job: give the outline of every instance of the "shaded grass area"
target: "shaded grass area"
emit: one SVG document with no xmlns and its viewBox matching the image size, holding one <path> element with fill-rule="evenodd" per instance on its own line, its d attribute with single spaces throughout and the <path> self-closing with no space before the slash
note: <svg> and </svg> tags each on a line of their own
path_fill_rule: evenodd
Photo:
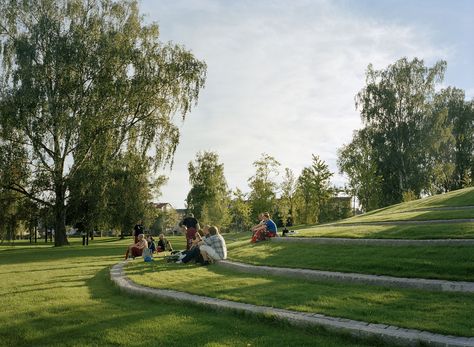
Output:
<svg viewBox="0 0 474 347">
<path fill-rule="evenodd" d="M 46 247 L 31 247 L 25 244 L 13 247 L 0 247 L 0 321 L 0 346 L 213 346 L 315 346 L 377 346 L 376 342 L 353 342 L 350 338 L 329 333 L 319 329 L 299 329 L 261 317 L 257 318 L 225 312 L 216 312 L 200 307 L 172 302 L 158 302 L 143 298 L 129 297 L 120 293 L 109 280 L 109 267 L 119 261 L 123 255 L 125 246 L 131 239 L 121 241 L 106 239 L 96 240 L 88 247 L 76 246 L 56 248 Z M 167 280 L 165 276 L 155 278 L 162 283 Z M 175 245 L 179 248 L 181 242 L 177 237 Z"/>
<path fill-rule="evenodd" d="M 294 236 L 311 237 L 334 237 L 357 238 L 370 238 L 385 239 L 389 238 L 402 239 L 440 239 L 461 238 L 470 239 L 474 238 L 474 223 L 440 223 L 438 224 L 402 225 L 362 225 L 352 226 L 340 224 L 337 226 L 315 226 L 303 228 L 293 228 L 298 231 Z"/>
<path fill-rule="evenodd" d="M 229 259 L 236 261 L 257 265 L 263 265 L 281 267 L 300 268 L 329 271 L 351 272 L 378 275 L 387 275 L 401 277 L 423 278 L 468 281 L 474 281 L 474 246 L 438 246 L 432 247 L 418 246 L 328 245 L 324 245 L 301 243 L 285 243 L 262 242 L 255 244 L 244 244 L 238 248 L 229 252 Z"/>
<path fill-rule="evenodd" d="M 392 221 L 412 221 L 435 220 L 469 219 L 474 219 L 474 209 L 470 208 L 469 209 L 447 210 L 417 211 L 400 211 L 400 212 L 389 210 L 373 214 L 364 214 L 340 221 L 340 223 L 356 223 L 369 222 Z"/>
<path fill-rule="evenodd" d="M 377 323 L 381 323 L 416 329 L 461 336 L 474 336 L 474 322 L 471 317 L 474 307 L 474 294 L 426 292 L 415 290 L 390 289 L 382 287 L 335 283 L 322 281 L 314 282 L 285 278 L 238 273 L 216 266 L 200 267 L 193 265 L 169 264 L 160 261 L 153 266 L 140 262 L 133 262 L 126 267 L 127 274 L 134 282 L 150 287 L 179 290 L 191 293 L 229 300 L 300 311 L 321 313 L 327 315 Z"/>
</svg>

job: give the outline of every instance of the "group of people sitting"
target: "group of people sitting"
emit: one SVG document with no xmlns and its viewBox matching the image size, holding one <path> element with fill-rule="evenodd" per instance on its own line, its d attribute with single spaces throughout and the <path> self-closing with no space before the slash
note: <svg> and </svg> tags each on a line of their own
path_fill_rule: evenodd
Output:
<svg viewBox="0 0 474 347">
<path fill-rule="evenodd" d="M 129 246 L 128 247 L 125 255 L 125 259 L 138 257 L 142 255 L 145 249 L 149 249 L 151 255 L 152 254 L 167 251 L 173 251 L 171 244 L 164 236 L 164 234 L 160 234 L 159 237 L 158 242 L 155 242 L 154 238 L 149 234 L 145 239 L 145 234 L 142 233 L 135 236 L 135 243 Z"/>
<path fill-rule="evenodd" d="M 186 250 L 178 253 L 178 257 L 175 263 L 187 263 L 193 260 L 202 264 L 207 265 L 218 260 L 222 260 L 227 258 L 227 247 L 224 239 L 216 226 L 205 225 L 203 229 L 199 229 L 199 223 L 191 213 L 180 224 L 184 234 L 186 235 Z M 128 247 L 124 259 L 133 258 L 147 254 L 143 252 L 148 248 L 151 254 L 166 251 L 174 252 L 170 242 L 160 233 L 158 242 L 156 243 L 151 235 L 145 238 L 144 230 L 140 221 L 135 227 L 135 243 Z"/>
<path fill-rule="evenodd" d="M 193 260 L 202 264 L 207 265 L 219 260 L 223 260 L 227 258 L 227 249 L 225 240 L 219 232 L 216 226 L 205 225 L 203 229 L 192 233 L 194 234 L 190 242 L 187 242 L 187 249 L 180 254 L 176 263 L 187 263 Z M 188 237 L 191 234 L 187 232 L 189 228 L 184 225 L 182 225 L 183 230 Z"/>
<path fill-rule="evenodd" d="M 204 226 L 202 230 L 198 230 L 199 224 L 191 213 L 180 224 L 184 234 L 186 235 L 186 251 L 181 251 L 176 263 L 187 263 L 193 260 L 206 265 L 218 260 L 222 260 L 227 258 L 227 247 L 224 239 L 219 232 L 217 227 L 208 225 Z M 135 243 L 129 246 L 125 255 L 125 259 L 132 257 L 134 258 L 142 255 L 144 250 L 148 248 L 151 254 L 164 251 L 173 251 L 171 243 L 160 233 L 157 245 L 151 235 L 146 238 L 146 240 L 140 223 L 135 226 Z M 269 212 L 259 214 L 260 222 L 252 228 L 252 234 L 251 242 L 254 243 L 278 236 L 276 223 L 270 217 Z"/>
<path fill-rule="evenodd" d="M 270 218 L 270 214 L 267 212 L 259 214 L 259 218 L 260 222 L 251 229 L 253 234 L 251 240 L 252 244 L 260 241 L 268 240 L 270 238 L 278 236 L 276 223 Z"/>
</svg>

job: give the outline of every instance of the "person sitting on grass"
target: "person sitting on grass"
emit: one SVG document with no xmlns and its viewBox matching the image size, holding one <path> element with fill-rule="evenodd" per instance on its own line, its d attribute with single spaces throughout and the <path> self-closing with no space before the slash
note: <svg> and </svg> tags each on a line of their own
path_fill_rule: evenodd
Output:
<svg viewBox="0 0 474 347">
<path fill-rule="evenodd" d="M 200 233 L 196 232 L 190 246 L 190 249 L 188 250 L 183 251 L 181 255 L 177 261 L 175 262 L 178 264 L 191 262 L 189 261 L 193 260 L 193 259 L 197 261 L 200 254 L 199 244 L 202 242 L 203 238 L 202 238 Z M 206 230 L 206 227 L 203 229 Z M 206 233 L 206 231 L 203 232 Z"/>
<path fill-rule="evenodd" d="M 265 233 L 266 238 L 269 238 L 278 236 L 277 231 L 277 227 L 275 222 L 270 218 L 270 214 L 267 212 L 266 211 L 263 215 L 264 219 L 264 223 L 266 226 L 266 235 Z"/>
<path fill-rule="evenodd" d="M 138 242 L 133 244 L 129 246 L 128 245 L 127 251 L 125 255 L 125 260 L 129 258 L 129 257 L 133 257 L 134 258 L 142 255 L 144 248 L 148 248 L 148 244 L 146 240 L 145 239 L 144 234 L 140 234 L 137 236 Z"/>
<path fill-rule="evenodd" d="M 223 260 L 227 258 L 227 251 L 226 244 L 224 238 L 220 234 L 216 226 L 210 226 L 209 231 L 210 237 L 203 239 L 203 243 L 199 246 L 201 254 L 204 260 L 203 264 L 207 265 L 217 260 Z"/>
<path fill-rule="evenodd" d="M 147 240 L 148 248 L 149 248 L 151 253 L 154 254 L 156 251 L 157 250 L 156 245 L 154 238 L 150 235 L 148 235 L 146 239 Z"/>
<path fill-rule="evenodd" d="M 258 214 L 259 223 L 252 227 L 251 229 L 252 233 L 252 237 L 251 242 L 254 243 L 263 239 L 264 239 L 264 232 L 266 229 L 263 213 Z"/>
<path fill-rule="evenodd" d="M 266 212 L 262 214 L 263 219 L 262 221 L 263 223 L 258 225 L 253 228 L 254 233 L 252 238 L 251 241 L 253 243 L 266 240 L 269 238 L 278 236 L 277 233 L 277 227 L 274 221 L 270 218 L 270 213 Z"/>
<path fill-rule="evenodd" d="M 173 249 L 170 242 L 165 238 L 163 233 L 162 232 L 159 236 L 158 244 L 157 248 L 157 252 L 170 251 L 170 252 L 174 250 Z"/>
</svg>

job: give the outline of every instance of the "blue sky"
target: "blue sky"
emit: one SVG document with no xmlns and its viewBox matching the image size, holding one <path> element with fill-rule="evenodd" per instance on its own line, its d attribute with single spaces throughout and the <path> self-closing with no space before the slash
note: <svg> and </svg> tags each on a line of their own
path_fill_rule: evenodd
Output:
<svg viewBox="0 0 474 347">
<path fill-rule="evenodd" d="M 230 188 L 248 191 L 247 179 L 255 173 L 252 163 L 264 153 L 274 156 L 281 164 L 281 173 L 288 166 L 298 176 L 302 168 L 311 164 L 311 154 L 319 155 L 334 173 L 333 184 L 344 185 L 345 178 L 337 174 L 337 149 L 351 140 L 352 132 L 362 126 L 359 115 L 354 106 L 354 96 L 364 85 L 366 67 L 370 63 L 380 70 L 404 56 L 422 58 L 428 66 L 443 58 L 449 63 L 442 87 L 453 86 L 464 89 L 468 98 L 474 97 L 474 20 L 474 0 L 439 1 L 435 0 L 398 1 L 392 0 L 298 0 L 294 1 L 206 0 L 146 0 L 139 3 L 146 20 L 159 23 L 162 41 L 171 41 L 183 45 L 208 64 L 208 78 L 197 105 L 180 126 L 181 140 L 175 158 L 174 169 L 162 171 L 170 178 L 159 201 L 169 202 L 176 208 L 184 208 L 186 196 L 190 188 L 187 167 L 199 151 L 210 150 L 218 152 Z"/>
</svg>

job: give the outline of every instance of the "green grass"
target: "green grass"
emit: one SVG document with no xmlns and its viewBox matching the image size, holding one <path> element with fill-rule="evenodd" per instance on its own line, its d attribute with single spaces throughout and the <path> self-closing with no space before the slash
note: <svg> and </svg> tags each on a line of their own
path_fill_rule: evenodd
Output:
<svg viewBox="0 0 474 347">
<path fill-rule="evenodd" d="M 328 333 L 320 329 L 299 329 L 261 317 L 257 318 L 226 312 L 216 312 L 200 307 L 172 302 L 158 302 L 143 298 L 131 297 L 120 293 L 109 280 L 109 267 L 121 259 L 130 240 L 117 241 L 110 239 L 95 239 L 89 247 L 78 246 L 79 240 L 73 240 L 73 246 L 57 248 L 43 245 L 31 246 L 24 242 L 15 242 L 15 246 L 0 246 L 0 346 L 203 346 L 375 346 L 375 343 L 355 342 L 346 337 Z M 156 272 L 155 279 L 163 283 L 169 280 L 164 273 Z M 172 240 L 177 248 L 182 247 L 184 242 L 180 238 Z"/>
<path fill-rule="evenodd" d="M 474 219 L 474 211 L 473 207 L 468 209 L 452 210 L 414 211 L 403 211 L 397 212 L 390 210 L 382 211 L 375 214 L 363 214 L 338 222 L 341 223 L 358 223 L 369 222 L 392 221 L 412 221 L 435 220 L 467 219 Z"/>
<path fill-rule="evenodd" d="M 442 210 L 420 211 L 420 209 L 443 208 L 469 206 L 474 206 L 474 187 L 471 187 L 429 197 L 386 207 L 344 220 L 348 222 L 351 221 L 358 222 L 365 221 L 388 220 L 402 220 L 439 219 L 470 218 L 474 215 L 474 209 L 456 210 Z M 389 217 L 393 215 L 397 217 Z"/>
<path fill-rule="evenodd" d="M 470 206 L 474 206 L 474 187 L 470 187 L 449 192 L 444 194 L 440 194 L 425 198 L 411 201 L 391 206 L 391 209 L 395 211 L 398 210 L 410 210 L 422 208 L 439 207 L 449 207 Z"/>
<path fill-rule="evenodd" d="M 415 290 L 390 289 L 381 287 L 327 282 L 315 282 L 270 276 L 260 276 L 249 274 L 238 273 L 216 266 L 201 267 L 189 265 L 158 263 L 153 267 L 145 263 L 134 261 L 126 267 L 127 274 L 134 282 L 151 287 L 171 289 L 240 302 L 276 307 L 305 312 L 314 312 L 334 316 L 377 323 L 389 324 L 407 328 L 411 328 L 461 336 L 474 336 L 474 321 L 471 316 L 474 311 L 474 294 L 428 292 Z"/>
<path fill-rule="evenodd" d="M 372 238 L 383 239 L 387 238 L 404 239 L 429 239 L 474 238 L 474 223 L 445 223 L 431 224 L 390 225 L 368 225 L 346 226 L 339 224 L 339 226 L 328 226 L 322 225 L 303 228 L 291 228 L 297 231 L 296 237 L 333 237 L 356 238 Z"/>
<path fill-rule="evenodd" d="M 237 248 L 232 249 L 229 253 L 229 259 L 236 261 L 257 265 L 263 265 L 280 267 L 301 268 L 329 271 L 352 272 L 379 275 L 387 275 L 401 277 L 415 277 L 437 279 L 468 281 L 474 281 L 474 246 L 437 246 L 433 247 L 417 246 L 374 246 L 346 245 L 324 245 L 301 243 L 284 243 L 262 242 L 257 244 L 244 244 Z"/>
</svg>

